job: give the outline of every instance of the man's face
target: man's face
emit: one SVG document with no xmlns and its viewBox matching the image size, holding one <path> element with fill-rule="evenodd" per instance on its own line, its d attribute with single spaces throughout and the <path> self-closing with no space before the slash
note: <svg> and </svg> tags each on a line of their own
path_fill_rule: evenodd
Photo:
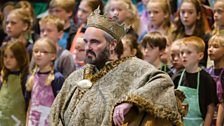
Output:
<svg viewBox="0 0 224 126">
<path fill-rule="evenodd" d="M 85 62 L 91 64 L 98 66 L 96 67 L 98 68 L 102 68 L 109 59 L 110 57 L 110 43 L 106 41 L 104 34 L 105 34 L 103 30 L 93 27 L 88 27 L 84 34 L 85 49 L 86 53 Z"/>
</svg>

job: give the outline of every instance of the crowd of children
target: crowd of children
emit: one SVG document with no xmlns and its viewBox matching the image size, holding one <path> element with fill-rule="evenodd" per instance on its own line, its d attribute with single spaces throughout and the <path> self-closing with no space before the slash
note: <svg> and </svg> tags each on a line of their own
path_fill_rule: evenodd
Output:
<svg viewBox="0 0 224 126">
<path fill-rule="evenodd" d="M 106 14 L 112 18 L 116 18 L 118 22 L 124 25 L 126 30 L 126 34 L 120 41 L 114 54 L 113 58 L 117 58 L 131 56 L 135 56 L 153 65 L 157 68 L 169 74 L 174 83 L 176 90 L 183 92 L 186 98 L 183 101 L 182 105 L 187 105 L 186 109 L 187 113 L 183 118 L 184 126 L 224 126 L 224 0 L 139 0 L 137 5 L 130 0 L 108 0 L 107 2 L 100 0 L 59 0 L 48 0 L 49 7 L 47 11 L 47 16 L 37 16 L 31 3 L 25 0 L 17 2 L 12 0 L 6 2 L 1 6 L 0 19 L 0 67 L 1 71 L 0 76 L 0 125 L 26 125 L 31 126 L 36 125 L 47 126 L 51 106 L 65 79 L 74 71 L 82 68 L 85 64 L 85 44 L 83 37 L 86 28 L 87 18 L 97 8 L 101 10 L 101 14 Z"/>
</svg>

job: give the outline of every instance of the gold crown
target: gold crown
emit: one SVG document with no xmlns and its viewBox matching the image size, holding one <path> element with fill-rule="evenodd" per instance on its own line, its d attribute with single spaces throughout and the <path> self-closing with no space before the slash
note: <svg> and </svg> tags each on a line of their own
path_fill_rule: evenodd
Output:
<svg viewBox="0 0 224 126">
<path fill-rule="evenodd" d="M 114 37 L 117 41 L 121 40 L 121 39 L 125 34 L 124 25 L 122 25 L 118 24 L 117 19 L 116 17 L 111 18 L 106 16 L 107 15 L 100 15 L 100 12 L 99 7 L 90 14 L 87 20 L 87 27 L 95 27 L 105 31 Z"/>
</svg>

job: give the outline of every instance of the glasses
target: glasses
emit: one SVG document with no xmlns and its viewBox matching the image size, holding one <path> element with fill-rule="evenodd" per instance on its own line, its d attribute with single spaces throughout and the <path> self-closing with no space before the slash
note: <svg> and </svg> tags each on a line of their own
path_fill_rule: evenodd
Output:
<svg viewBox="0 0 224 126">
<path fill-rule="evenodd" d="M 40 50 L 33 50 L 33 54 L 35 55 L 39 55 L 37 54 L 41 55 L 45 55 L 53 52 L 49 52 Z"/>
</svg>

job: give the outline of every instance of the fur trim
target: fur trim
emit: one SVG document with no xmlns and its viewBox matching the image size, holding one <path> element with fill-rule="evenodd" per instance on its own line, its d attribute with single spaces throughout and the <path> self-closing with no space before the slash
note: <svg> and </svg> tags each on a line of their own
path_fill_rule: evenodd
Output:
<svg viewBox="0 0 224 126">
<path fill-rule="evenodd" d="M 164 108 L 166 107 L 161 108 L 157 107 L 152 101 L 149 101 L 141 97 L 134 95 L 130 95 L 128 96 L 118 103 L 117 104 L 117 105 L 123 103 L 131 103 L 137 106 L 138 107 L 140 108 L 138 109 L 144 110 L 149 113 L 150 113 L 156 117 L 157 118 L 158 118 L 170 121 L 175 125 L 178 126 L 183 126 L 183 122 L 182 122 L 180 113 L 178 113 L 178 111 L 171 110 L 168 108 Z"/>
</svg>

